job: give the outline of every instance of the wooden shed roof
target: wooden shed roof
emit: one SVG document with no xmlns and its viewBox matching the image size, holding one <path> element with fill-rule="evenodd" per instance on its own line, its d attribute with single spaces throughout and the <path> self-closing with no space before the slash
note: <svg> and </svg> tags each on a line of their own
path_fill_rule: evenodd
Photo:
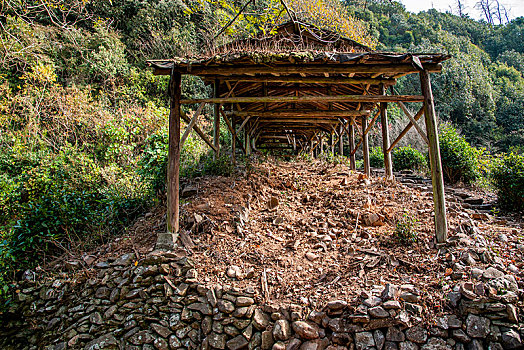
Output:
<svg viewBox="0 0 524 350">
<path fill-rule="evenodd" d="M 382 85 L 387 86 L 394 85 L 397 78 L 424 70 L 435 73 L 441 70 L 440 63 L 450 58 L 448 54 L 430 53 L 397 53 L 364 51 L 370 48 L 353 41 L 325 31 L 321 33 L 310 30 L 295 32 L 289 23 L 281 26 L 272 43 L 264 42 L 266 38 L 247 39 L 224 45 L 216 55 L 192 58 L 178 58 L 146 61 L 156 75 L 169 75 L 174 72 L 198 76 L 207 84 L 215 84 L 217 93 L 213 98 L 201 99 L 182 98 L 181 104 L 214 103 L 222 105 L 224 110 L 223 114 L 228 116 L 232 122 L 243 125 L 260 140 L 266 142 L 273 136 L 275 140 L 291 133 L 305 140 L 309 139 L 318 131 L 332 132 L 335 127 L 345 120 L 359 124 L 362 116 L 367 118 L 379 102 L 419 102 L 423 100 L 422 96 L 385 96 L 381 94 Z M 291 50 L 299 46 L 302 50 Z"/>
</svg>

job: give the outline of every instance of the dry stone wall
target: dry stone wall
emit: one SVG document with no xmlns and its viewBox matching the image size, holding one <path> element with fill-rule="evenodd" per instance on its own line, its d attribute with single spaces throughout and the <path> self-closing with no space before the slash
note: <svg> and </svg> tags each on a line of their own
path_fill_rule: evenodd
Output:
<svg viewBox="0 0 524 350">
<path fill-rule="evenodd" d="M 1 316 L 0 343 L 1 349 L 204 349 L 285 349 L 320 350 L 355 349 L 422 350 L 445 349 L 523 349 L 524 324 L 519 323 L 522 303 L 522 296 L 513 277 L 491 270 L 489 282 L 467 283 L 458 284 L 447 297 L 454 313 L 444 314 L 432 323 L 424 321 L 425 310 L 420 302 L 422 293 L 410 285 L 397 286 L 389 284 L 362 294 L 360 299 L 349 304 L 344 300 L 332 300 L 321 310 L 307 310 L 298 305 L 277 306 L 264 303 L 256 290 L 240 290 L 226 286 L 206 287 L 200 283 L 193 262 L 181 253 L 154 252 L 137 263 L 133 254 L 126 254 L 113 261 L 100 263 L 80 277 L 38 281 L 30 273 L 16 289 L 17 300 L 9 312 Z"/>
</svg>

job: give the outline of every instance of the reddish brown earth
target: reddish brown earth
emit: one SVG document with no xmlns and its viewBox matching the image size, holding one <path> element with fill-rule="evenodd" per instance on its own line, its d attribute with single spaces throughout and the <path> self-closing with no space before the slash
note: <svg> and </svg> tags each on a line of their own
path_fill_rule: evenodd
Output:
<svg viewBox="0 0 524 350">
<path fill-rule="evenodd" d="M 260 290 L 267 284 L 266 298 L 272 301 L 320 306 L 333 299 L 354 300 L 365 291 L 380 288 L 386 283 L 414 285 L 430 313 L 440 313 L 445 304 L 444 297 L 457 280 L 470 280 L 472 267 L 483 269 L 494 264 L 509 271 L 520 281 L 523 266 L 522 223 L 494 217 L 464 208 L 458 195 L 448 195 L 448 215 L 451 235 L 455 242 L 444 247 L 434 245 L 433 206 L 432 195 L 427 188 L 408 186 L 376 177 L 368 179 L 362 174 L 349 171 L 346 165 L 333 165 L 319 161 L 273 162 L 265 161 L 242 168 L 232 177 L 206 177 L 194 179 L 190 185 L 196 188 L 196 194 L 182 199 L 181 208 L 184 228 L 195 245 L 186 250 L 197 263 L 198 279 L 211 285 L 217 283 L 243 288 L 248 286 Z M 128 252 L 134 252 L 140 256 L 152 250 L 157 233 L 165 228 L 165 211 L 161 206 L 136 222 L 126 234 L 99 248 L 93 255 L 102 260 Z M 410 244 L 400 242 L 395 234 L 395 226 L 404 215 L 413 219 L 418 242 Z M 473 261 L 455 266 L 467 254 L 473 256 Z M 243 215 L 248 217 L 245 223 L 239 218 Z"/>
</svg>

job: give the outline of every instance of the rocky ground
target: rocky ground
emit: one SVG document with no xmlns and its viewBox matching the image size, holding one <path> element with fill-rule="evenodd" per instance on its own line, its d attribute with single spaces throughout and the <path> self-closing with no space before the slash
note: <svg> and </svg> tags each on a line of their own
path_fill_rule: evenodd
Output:
<svg viewBox="0 0 524 350">
<path fill-rule="evenodd" d="M 434 245 L 433 206 L 430 180 L 411 174 L 397 174 L 397 182 L 387 182 L 378 174 L 370 178 L 358 172 L 351 172 L 344 164 L 334 165 L 316 161 L 253 163 L 241 170 L 239 176 L 198 178 L 184 185 L 182 204 L 186 249 L 198 263 L 196 267 L 203 281 L 209 284 L 229 284 L 235 287 L 260 289 L 267 300 L 296 303 L 302 305 L 321 306 L 333 298 L 351 299 L 368 290 L 390 283 L 397 285 L 409 284 L 414 286 L 415 294 L 424 296 L 422 302 L 428 311 L 427 318 L 444 311 L 446 301 L 442 298 L 456 281 L 486 281 L 500 276 L 497 271 L 514 276 L 517 283 L 521 283 L 524 248 L 522 237 L 524 233 L 522 222 L 510 217 L 492 216 L 492 197 L 462 188 L 446 188 L 450 229 L 449 245 Z M 413 220 L 406 225 L 416 231 L 416 243 L 400 242 L 395 232 L 398 221 L 405 221 L 406 217 Z"/>
<path fill-rule="evenodd" d="M 240 167 L 234 177 L 199 177 L 183 184 L 181 247 L 175 252 L 153 252 L 156 234 L 165 228 L 165 211 L 161 205 L 140 219 L 123 235 L 110 241 L 91 252 L 62 258 L 45 268 L 26 272 L 21 283 L 13 289 L 14 302 L 0 328 L 0 344 L 7 349 L 23 348 L 34 349 L 52 343 L 51 349 L 80 348 L 92 349 L 111 348 L 175 349 L 190 348 L 341 350 L 346 348 L 367 349 L 483 349 L 521 348 L 524 324 L 519 322 L 523 312 L 523 222 L 518 216 L 493 216 L 493 196 L 461 188 L 446 188 L 450 235 L 446 243 L 434 244 L 431 181 L 412 173 L 396 174 L 396 181 L 385 181 L 378 170 L 369 178 L 340 164 L 336 165 L 315 161 L 274 162 L 264 161 Z M 409 233 L 413 242 L 400 241 L 398 230 Z"/>
</svg>

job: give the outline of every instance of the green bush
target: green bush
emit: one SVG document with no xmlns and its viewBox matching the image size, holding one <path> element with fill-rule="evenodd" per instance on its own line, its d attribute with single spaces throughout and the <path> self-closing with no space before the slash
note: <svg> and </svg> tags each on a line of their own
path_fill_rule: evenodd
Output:
<svg viewBox="0 0 524 350">
<path fill-rule="evenodd" d="M 392 157 L 393 167 L 395 171 L 408 170 L 412 170 L 421 171 L 425 169 L 426 165 L 426 159 L 422 153 L 409 145 L 405 147 L 401 147 L 397 148 L 392 151 Z"/>
<path fill-rule="evenodd" d="M 394 235 L 400 242 L 404 244 L 408 244 L 415 243 L 418 239 L 416 228 L 418 222 L 409 212 L 405 211 L 401 217 L 397 220 L 395 228 Z"/>
<path fill-rule="evenodd" d="M 380 147 L 374 147 L 371 149 L 370 156 L 370 166 L 372 167 L 379 168 L 383 168 L 384 166 L 384 158 L 382 150 Z"/>
<path fill-rule="evenodd" d="M 42 256 L 73 249 L 78 245 L 86 246 L 98 242 L 101 237 L 117 233 L 148 206 L 147 186 L 130 173 L 115 165 L 101 166 L 95 163 L 88 155 L 73 148 L 65 148 L 58 153 L 33 153 L 27 149 L 21 147 L 2 154 L 0 165 L 0 286 L 4 287 L 9 275 L 15 275 L 39 261 Z M 25 159 L 26 166 L 18 167 L 18 161 Z"/>
<path fill-rule="evenodd" d="M 444 179 L 447 182 L 452 184 L 461 181 L 467 184 L 471 184 L 480 178 L 482 174 L 483 164 L 482 159 L 484 155 L 483 151 L 471 146 L 452 126 L 446 125 L 440 132 L 439 142 Z"/>
<path fill-rule="evenodd" d="M 494 163 L 491 175 L 493 182 L 493 184 L 497 191 L 498 202 L 502 208 L 517 211 L 524 210 L 524 155 L 511 152 Z"/>
</svg>

